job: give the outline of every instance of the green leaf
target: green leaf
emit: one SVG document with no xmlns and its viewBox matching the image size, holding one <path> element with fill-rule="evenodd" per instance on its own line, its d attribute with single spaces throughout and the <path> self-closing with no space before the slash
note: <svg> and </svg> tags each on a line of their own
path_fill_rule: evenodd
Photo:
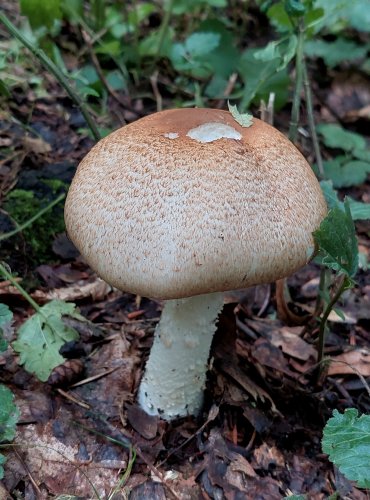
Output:
<svg viewBox="0 0 370 500">
<path fill-rule="evenodd" d="M 220 35 L 217 33 L 211 33 L 197 32 L 199 33 L 194 33 L 187 38 L 185 42 L 185 50 L 188 55 L 192 58 L 196 58 L 204 56 L 208 54 L 214 50 L 219 46 L 220 40 Z"/>
<path fill-rule="evenodd" d="M 30 24 L 34 29 L 44 26 L 50 29 L 53 25 L 55 20 L 61 19 L 62 15 L 61 10 L 61 0 L 20 0 L 21 10 L 22 14 L 28 17 Z"/>
<path fill-rule="evenodd" d="M 243 127 L 249 127 L 253 125 L 253 117 L 251 114 L 247 113 L 240 113 L 238 110 L 236 105 L 231 105 L 228 100 L 228 107 L 229 111 L 232 115 L 235 120 L 238 123 Z"/>
<path fill-rule="evenodd" d="M 339 125 L 335 124 L 321 124 L 317 126 L 317 130 L 322 137 L 325 145 L 331 148 L 338 148 L 350 152 L 353 150 L 358 149 L 362 150 L 366 149 L 366 142 L 364 138 L 360 135 L 356 133 L 348 131 L 344 129 Z"/>
<path fill-rule="evenodd" d="M 358 160 L 346 161 L 346 157 L 338 157 L 332 160 L 323 162 L 325 176 L 333 182 L 333 186 L 336 188 L 348 187 L 361 184 L 366 181 L 367 176 L 370 171 L 370 162 L 366 162 Z"/>
<path fill-rule="evenodd" d="M 321 181 L 320 184 L 326 200 L 329 209 L 336 207 L 340 208 L 343 211 L 345 211 L 344 204 L 343 202 L 339 200 L 337 191 L 333 187 L 333 182 L 328 180 L 326 181 Z M 354 220 L 365 220 L 370 219 L 370 204 L 357 201 L 349 197 L 347 197 L 353 221 Z"/>
<path fill-rule="evenodd" d="M 354 200 L 352 198 L 348 197 L 348 199 L 352 216 L 353 220 L 366 220 L 370 219 L 370 205 L 369 203 L 365 203 Z"/>
<path fill-rule="evenodd" d="M 4 385 L 0 384 L 0 443 L 3 443 L 12 441 L 15 435 L 16 427 L 19 417 L 19 411 L 13 402 L 14 398 L 13 393 Z M 0 481 L 3 477 L 4 473 L 2 465 L 5 463 L 5 457 L 0 453 Z"/>
<path fill-rule="evenodd" d="M 280 62 L 276 70 L 276 72 L 286 67 L 295 54 L 297 45 L 297 37 L 294 35 L 292 35 L 287 38 L 281 40 L 269 42 L 264 48 L 258 50 L 254 53 L 254 57 L 259 60 L 266 62 L 276 59 Z"/>
<path fill-rule="evenodd" d="M 254 56 L 258 53 L 259 49 L 247 49 L 243 54 L 240 61 L 239 70 L 242 79 L 244 83 L 243 95 L 240 107 L 242 111 L 246 109 L 254 98 L 263 88 L 268 82 L 271 77 L 276 74 L 280 63 L 278 57 L 267 62 L 259 60 Z"/>
<path fill-rule="evenodd" d="M 296 17 L 300 17 L 305 13 L 306 9 L 304 5 L 299 1 L 301 0 L 285 0 L 285 9 L 289 16 Z"/>
<path fill-rule="evenodd" d="M 358 410 L 350 407 L 342 415 L 335 409 L 333 415 L 328 421 L 324 429 L 323 435 L 322 446 L 323 452 L 329 455 L 330 460 L 337 466 L 342 474 L 349 480 L 356 481 L 361 488 L 370 488 L 370 415 L 364 415 L 358 416 Z"/>
<path fill-rule="evenodd" d="M 4 304 L 0 304 L 0 353 L 5 351 L 9 345 L 3 337 L 4 332 L 3 327 L 7 326 L 12 321 L 13 315 L 9 308 Z"/>
<path fill-rule="evenodd" d="M 343 38 L 339 38 L 335 41 L 329 42 L 319 39 L 308 40 L 305 44 L 305 51 L 306 55 L 312 58 L 315 57 L 321 57 L 328 67 L 333 67 L 344 61 L 349 61 L 354 65 L 356 60 L 365 57 L 367 53 L 367 47 L 364 45 L 359 45 L 352 41 Z"/>
<path fill-rule="evenodd" d="M 67 315 L 77 319 L 84 320 L 82 316 L 76 312 L 75 305 L 58 300 L 54 300 L 40 308 L 40 312 L 36 313 L 25 322 L 18 330 L 18 339 L 12 345 L 15 351 L 20 354 L 20 364 L 24 364 L 24 368 L 29 372 L 34 374 L 42 381 L 46 381 L 54 368 L 64 362 L 64 358 L 59 353 L 60 348 L 67 342 L 78 339 L 78 334 L 76 330 L 70 327 L 66 326 L 61 317 Z"/>
<path fill-rule="evenodd" d="M 326 217 L 321 223 L 319 229 L 313 233 L 314 239 L 318 249 L 316 260 L 317 262 L 338 272 L 346 274 L 350 278 L 354 277 L 358 268 L 358 247 L 354 223 L 352 218 L 348 201 L 347 200 L 343 203 L 345 211 L 338 207 L 332 208 Z"/>
</svg>

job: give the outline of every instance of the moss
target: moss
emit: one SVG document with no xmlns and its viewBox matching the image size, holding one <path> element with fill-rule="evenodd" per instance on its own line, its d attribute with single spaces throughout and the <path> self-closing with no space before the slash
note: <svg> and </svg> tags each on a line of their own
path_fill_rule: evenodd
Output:
<svg viewBox="0 0 370 500">
<path fill-rule="evenodd" d="M 55 257 L 52 252 L 52 245 L 55 235 L 65 230 L 63 215 L 62 203 L 50 210 L 22 232 L 23 238 L 29 251 L 29 259 L 35 264 L 47 261 Z M 39 197 L 32 191 L 20 189 L 15 189 L 7 195 L 3 208 L 16 223 L 20 224 L 24 223 L 36 214 L 40 210 L 50 203 L 55 196 L 65 189 L 65 184 L 59 180 L 43 180 L 49 191 L 46 196 Z"/>
</svg>

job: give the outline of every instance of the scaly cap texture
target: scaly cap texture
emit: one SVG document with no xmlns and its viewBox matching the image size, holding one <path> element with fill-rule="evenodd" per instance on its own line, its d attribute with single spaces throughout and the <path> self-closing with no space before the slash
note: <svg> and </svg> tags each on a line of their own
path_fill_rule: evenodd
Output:
<svg viewBox="0 0 370 500">
<path fill-rule="evenodd" d="M 103 279 L 120 289 L 145 296 L 169 299 L 240 288 L 273 281 L 291 274 L 307 262 L 313 250 L 312 232 L 318 227 L 327 210 L 319 184 L 306 160 L 290 141 L 276 129 L 255 118 L 249 128 L 240 127 L 229 112 L 211 109 L 177 109 L 160 112 L 141 119 L 114 132 L 99 142 L 81 162 L 69 191 L 65 208 L 65 217 L 68 234 L 88 263 Z"/>
</svg>

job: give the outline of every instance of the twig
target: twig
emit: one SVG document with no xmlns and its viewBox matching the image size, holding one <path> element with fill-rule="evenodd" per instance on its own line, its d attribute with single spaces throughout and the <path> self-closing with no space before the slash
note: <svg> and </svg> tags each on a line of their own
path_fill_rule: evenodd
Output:
<svg viewBox="0 0 370 500">
<path fill-rule="evenodd" d="M 157 112 L 162 111 L 163 107 L 162 104 L 163 100 L 158 88 L 158 75 L 159 73 L 157 69 L 150 77 L 150 80 L 154 96 L 155 95 Z"/>
<path fill-rule="evenodd" d="M 0 241 L 10 238 L 22 231 L 31 225 L 45 213 L 50 210 L 67 196 L 64 192 L 53 201 L 34 215 L 34 216 L 22 224 L 17 225 L 15 229 L 7 233 L 0 235 Z"/>
<path fill-rule="evenodd" d="M 306 62 L 303 59 L 303 79 L 306 104 L 308 122 L 316 160 L 317 165 L 321 179 L 324 179 L 325 177 L 321 152 L 317 135 L 315 125 L 312 100 L 312 94 L 308 75 Z"/>
<path fill-rule="evenodd" d="M 93 49 L 92 41 L 90 37 L 86 31 L 82 29 L 81 31 L 82 35 L 88 49 L 88 53 L 100 79 L 107 91 L 112 97 L 116 102 L 122 106 L 124 106 L 124 102 L 117 93 L 111 86 L 107 80 L 101 67 L 98 59 Z M 124 124 L 127 123 L 123 120 L 119 120 Z"/>
<path fill-rule="evenodd" d="M 158 39 L 158 43 L 156 51 L 153 60 L 151 70 L 155 67 L 154 66 L 160 55 L 166 34 L 168 30 L 169 23 L 171 18 L 174 0 L 169 0 L 159 29 Z"/>
<path fill-rule="evenodd" d="M 85 104 L 78 94 L 70 85 L 63 73 L 45 53 L 42 49 L 35 47 L 33 43 L 26 38 L 7 17 L 3 12 L 0 12 L 0 21 L 5 25 L 9 32 L 21 42 L 41 63 L 48 71 L 52 73 L 70 97 L 80 109 L 88 125 L 95 140 L 100 140 L 101 136 L 98 129 L 89 113 Z"/>
<path fill-rule="evenodd" d="M 291 119 L 289 131 L 289 138 L 292 142 L 296 142 L 300 112 L 301 95 L 303 80 L 303 72 L 304 50 L 304 38 L 305 32 L 304 23 L 303 19 L 300 19 L 297 27 L 298 35 L 295 64 L 296 76 L 292 110 L 291 115 Z"/>
<path fill-rule="evenodd" d="M 76 397 L 59 388 L 58 387 L 57 392 L 67 399 L 85 409 L 91 409 L 91 406 L 84 402 L 80 400 Z"/>
<path fill-rule="evenodd" d="M 324 354 L 325 334 L 326 330 L 326 326 L 329 315 L 335 304 L 338 300 L 342 294 L 346 287 L 346 275 L 342 274 L 339 279 L 339 281 L 336 292 L 335 292 L 327 305 L 320 322 L 319 332 L 318 349 L 318 363 L 321 363 Z"/>
<path fill-rule="evenodd" d="M 104 377 L 117 370 L 118 368 L 119 367 L 114 367 L 116 368 L 109 369 L 103 372 L 97 374 L 93 376 L 89 377 L 74 384 L 70 386 L 70 388 L 74 388 L 86 384 Z"/>
<path fill-rule="evenodd" d="M 39 313 L 45 318 L 45 319 L 47 323 L 47 320 L 42 313 L 40 306 L 36 303 L 33 299 L 24 289 L 11 274 L 1 262 L 0 265 L 0 274 L 4 276 L 13 285 L 29 303 L 35 310 L 35 311 Z"/>
</svg>

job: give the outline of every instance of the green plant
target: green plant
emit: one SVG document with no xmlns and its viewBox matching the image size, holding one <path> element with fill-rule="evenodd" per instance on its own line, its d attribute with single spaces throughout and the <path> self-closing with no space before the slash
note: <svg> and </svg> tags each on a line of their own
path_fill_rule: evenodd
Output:
<svg viewBox="0 0 370 500">
<path fill-rule="evenodd" d="M 20 354 L 20 364 L 24 364 L 27 371 L 34 374 L 42 381 L 46 381 L 54 368 L 64 362 L 64 358 L 60 355 L 59 350 L 66 342 L 78 339 L 79 335 L 77 331 L 63 322 L 63 316 L 69 316 L 84 322 L 84 319 L 76 310 L 75 304 L 65 302 L 61 300 L 54 300 L 45 305 L 40 307 L 15 279 L 5 266 L 0 263 L 0 275 L 12 283 L 35 310 L 34 314 L 19 327 L 17 334 L 17 340 L 12 343 L 13 349 Z M 4 323 L 9 320 L 11 313 L 3 307 L 0 310 Z"/>
<path fill-rule="evenodd" d="M 4 205 L 4 208 L 16 223 L 16 228 L 8 234 L 1 235 L 0 240 L 8 238 L 22 231 L 23 236 L 32 249 L 32 257 L 34 261 L 41 262 L 51 256 L 51 244 L 54 236 L 64 230 L 64 223 L 61 209 L 56 207 L 65 197 L 64 193 L 60 194 L 57 198 L 45 206 L 43 200 L 36 196 L 34 192 L 21 189 L 15 189 L 7 195 Z M 60 188 L 60 181 L 54 187 Z"/>
<path fill-rule="evenodd" d="M 363 415 L 359 416 L 357 410 L 353 408 L 348 408 L 342 415 L 335 409 L 332 417 L 327 422 L 323 433 L 322 446 L 323 452 L 328 454 L 330 459 L 349 480 L 356 481 L 359 487 L 364 488 L 370 488 L 370 415 Z"/>
<path fill-rule="evenodd" d="M 16 425 L 18 421 L 19 417 L 19 410 L 15 405 L 13 401 L 14 397 L 13 393 L 4 385 L 0 384 L 0 445 L 12 441 L 15 435 L 16 429 Z M 4 471 L 3 466 L 6 460 L 3 454 L 0 453 L 0 481 L 4 475 Z"/>
</svg>

